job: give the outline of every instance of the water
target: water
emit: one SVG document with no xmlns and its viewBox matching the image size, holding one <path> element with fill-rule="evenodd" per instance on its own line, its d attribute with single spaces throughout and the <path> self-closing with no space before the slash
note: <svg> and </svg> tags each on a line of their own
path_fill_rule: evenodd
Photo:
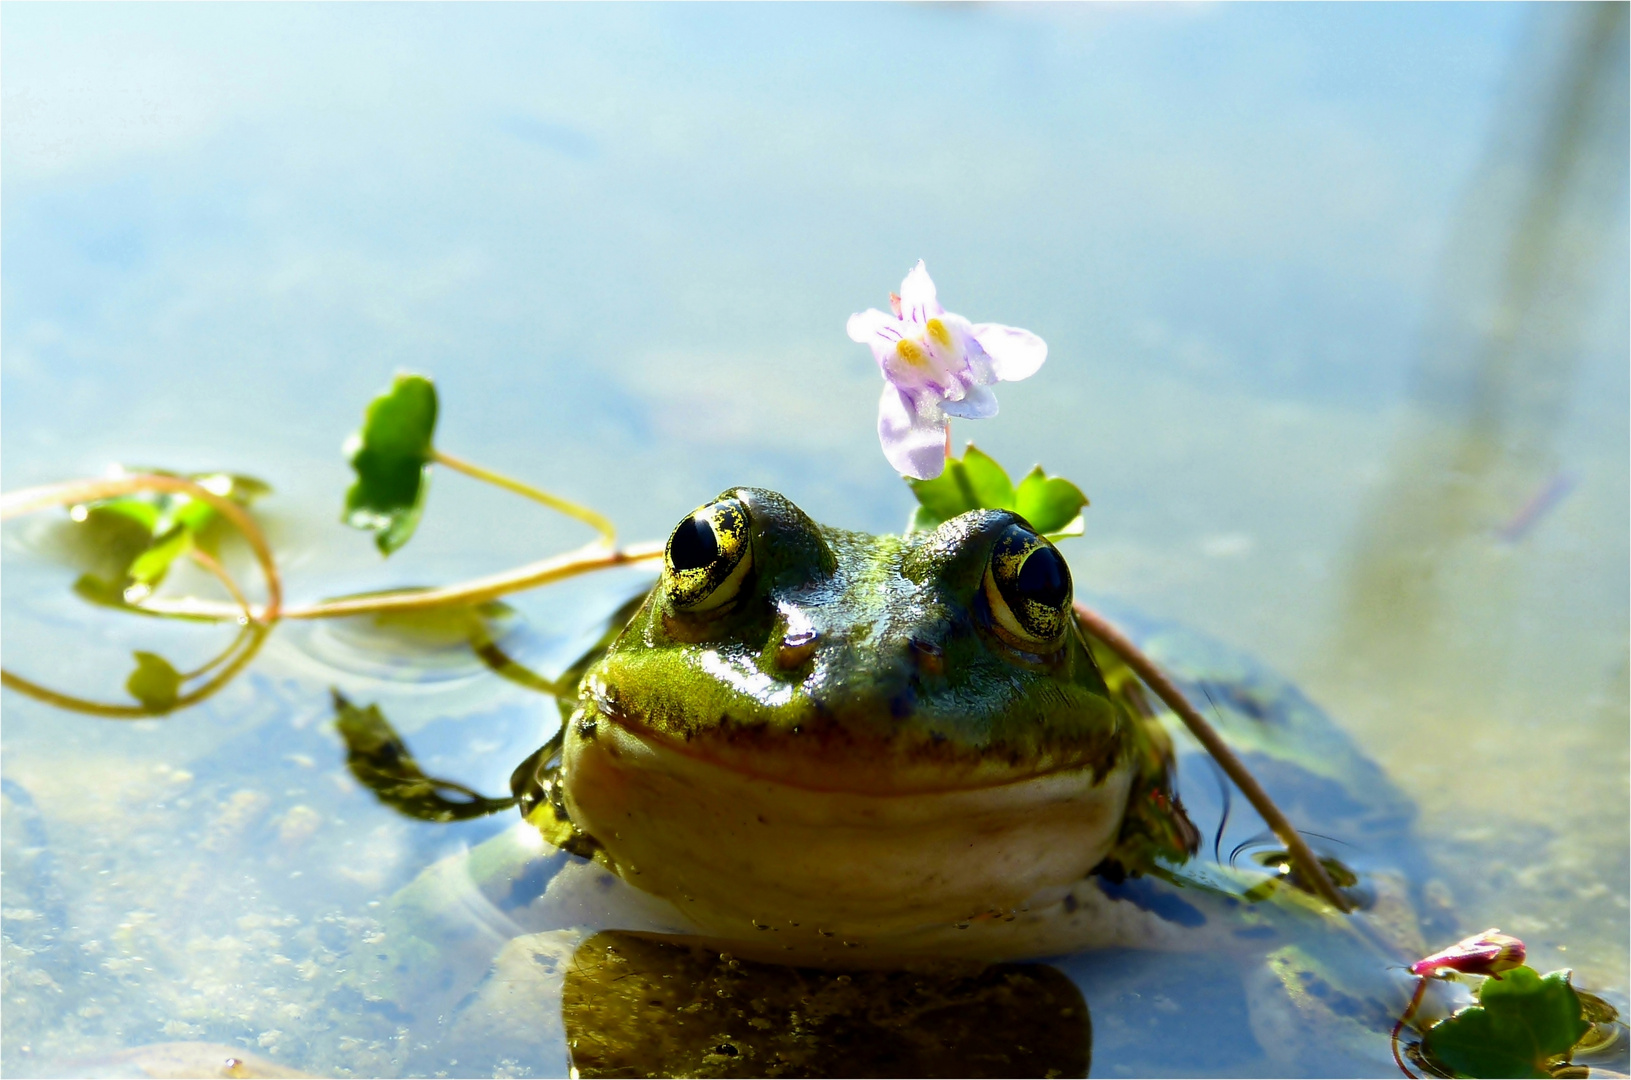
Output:
<svg viewBox="0 0 1631 1080">
<path fill-rule="evenodd" d="M 925 257 L 951 310 L 1035 329 L 1052 349 L 1039 376 L 1002 389 L 1002 416 L 957 430 L 1014 467 L 1040 460 L 1091 495 L 1087 535 L 1064 546 L 1081 589 L 1205 632 L 1291 676 L 1417 803 L 1419 836 L 1461 930 L 1497 925 L 1526 939 L 1538 969 L 1563 967 L 1623 1004 L 1627 980 L 1627 275 L 1623 13 L 1466 5 L 1440 8 L 1065 8 L 26 7 L 7 9 L 4 60 L 3 488 L 96 474 L 115 461 L 253 472 L 275 485 L 268 525 L 294 599 L 487 574 L 581 542 L 581 528 L 451 474 L 436 476 L 422 532 L 389 563 L 335 520 L 349 474 L 337 446 L 397 368 L 433 373 L 443 393 L 442 447 L 602 508 L 632 540 L 653 537 L 728 483 L 772 486 L 832 525 L 898 530 L 910 501 L 875 444 L 876 371 L 842 328 Z M 508 817 L 440 826 L 398 817 L 353 781 L 331 723 L 330 688 L 383 709 L 428 772 L 494 795 L 555 722 L 552 703 L 448 653 L 409 662 L 356 629 L 284 625 L 217 697 L 164 719 L 111 722 L 4 695 L 5 1072 L 36 1074 L 158 1043 L 218 1043 L 317 1073 L 459 1072 L 436 1027 L 344 998 L 345 972 L 391 896 L 427 866 L 508 826 Z M 1094 1016 L 1094 1073 L 1242 1072 L 1272 1068 L 1233 980 L 1203 959 L 1104 952 L 1063 962 Z M 5 667 L 60 691 L 115 702 L 139 648 L 196 667 L 226 645 L 231 631 L 118 617 L 78 602 L 47 514 L 5 527 Z M 516 598 L 522 659 L 554 671 L 644 578 L 626 570 Z"/>
</svg>

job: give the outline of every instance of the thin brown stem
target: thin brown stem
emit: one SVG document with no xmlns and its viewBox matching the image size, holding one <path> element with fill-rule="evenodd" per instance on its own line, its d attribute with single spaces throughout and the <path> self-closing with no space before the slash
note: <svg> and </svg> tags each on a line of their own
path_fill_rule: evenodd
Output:
<svg viewBox="0 0 1631 1080">
<path fill-rule="evenodd" d="M 51 690 L 11 672 L 0 669 L 0 683 L 8 688 L 51 705 L 74 712 L 114 719 L 143 719 L 168 714 L 201 702 L 214 694 L 225 685 L 256 655 L 269 630 L 266 624 L 250 623 L 222 655 L 232 655 L 247 638 L 247 644 L 233 656 L 231 662 L 206 683 L 193 691 L 178 697 L 173 705 L 161 711 L 139 705 L 119 705 L 96 702 Z M 200 670 L 207 670 L 213 663 Z"/>
<path fill-rule="evenodd" d="M 187 554 L 190 559 L 217 579 L 229 593 L 240 609 L 241 616 L 246 622 L 254 619 L 249 602 L 234 580 L 218 560 L 194 545 Z"/>
<path fill-rule="evenodd" d="M 290 606 L 281 610 L 282 619 L 311 619 L 343 617 L 389 611 L 398 612 L 456 605 L 472 605 L 599 570 L 661 558 L 665 547 L 661 541 L 610 550 L 597 543 L 568 553 L 455 585 L 428 589 L 403 590 Z M 219 620 L 237 618 L 237 609 L 225 603 L 194 598 L 165 599 L 152 597 L 138 607 L 149 614 Z"/>
<path fill-rule="evenodd" d="M 1075 611 L 1081 629 L 1099 640 L 1119 656 L 1162 701 L 1177 714 L 1196 738 L 1225 772 L 1284 844 L 1300 875 L 1322 899 L 1343 913 L 1351 911 L 1353 906 L 1337 889 L 1304 839 L 1216 731 L 1149 657 L 1105 618 L 1078 602 Z"/>
<path fill-rule="evenodd" d="M 279 617 L 281 606 L 281 581 L 271 550 L 260 528 L 240 505 L 186 478 L 153 474 L 134 474 L 104 480 L 81 480 L 25 489 L 0 496 L 0 520 L 6 520 L 53 506 L 89 502 L 147 491 L 159 491 L 187 495 L 207 503 L 231 523 L 243 536 L 254 554 L 264 576 L 268 600 L 257 619 L 268 624 Z"/>
<path fill-rule="evenodd" d="M 261 629 L 261 625 L 249 619 L 240 620 L 241 629 L 229 647 L 198 668 L 180 674 L 182 681 L 186 682 L 200 677 L 232 658 L 236 650 L 246 639 L 251 634 Z"/>
<path fill-rule="evenodd" d="M 587 524 L 599 532 L 608 546 L 616 544 L 616 527 L 604 516 L 593 510 L 439 450 L 432 450 L 432 458 L 436 463 L 535 501 Z"/>
<path fill-rule="evenodd" d="M 1400 1036 L 1404 1027 L 1412 1019 L 1422 1000 L 1428 983 L 1427 977 L 1423 976 L 1419 978 L 1417 987 L 1407 1007 L 1394 1026 L 1391 1033 L 1391 1044 L 1394 1060 L 1404 1075 L 1411 1080 L 1418 1080 L 1405 1064 L 1400 1053 Z"/>
</svg>

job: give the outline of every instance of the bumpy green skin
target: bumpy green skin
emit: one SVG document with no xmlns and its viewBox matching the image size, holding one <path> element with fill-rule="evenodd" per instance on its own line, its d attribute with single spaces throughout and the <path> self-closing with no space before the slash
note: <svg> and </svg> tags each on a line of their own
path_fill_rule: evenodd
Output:
<svg viewBox="0 0 1631 1080">
<path fill-rule="evenodd" d="M 584 678 L 577 732 L 591 736 L 596 723 L 615 722 L 686 750 L 772 778 L 810 786 L 878 791 L 941 790 L 1016 780 L 1061 769 L 1090 769 L 1100 776 L 1125 759 L 1137 763 L 1138 831 L 1167 838 L 1132 846 L 1182 860 L 1195 834 L 1169 790 L 1171 747 L 1158 725 L 1113 695 L 1083 638 L 1072 630 L 1043 655 L 1017 648 L 997 630 L 983 583 L 997 534 L 1022 518 L 1005 510 L 967 513 L 928 533 L 879 537 L 818 526 L 785 498 L 768 491 L 737 487 L 719 498 L 737 500 L 749 511 L 753 567 L 729 613 L 707 620 L 688 619 L 674 602 L 672 573 L 666 574 L 618 639 Z M 1149 810 L 1160 804 L 1152 830 Z"/>
</svg>

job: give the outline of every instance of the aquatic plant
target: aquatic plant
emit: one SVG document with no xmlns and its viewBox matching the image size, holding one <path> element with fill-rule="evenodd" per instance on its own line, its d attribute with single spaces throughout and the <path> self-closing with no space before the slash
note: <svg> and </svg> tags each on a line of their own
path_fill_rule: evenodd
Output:
<svg viewBox="0 0 1631 1080">
<path fill-rule="evenodd" d="M 1393 1058 L 1405 1076 L 1414 1078 L 1400 1051 L 1400 1034 L 1414 1017 L 1432 980 L 1447 982 L 1473 977 L 1482 980 L 1476 991 L 1477 1002 L 1429 1025 L 1409 1053 L 1417 1064 L 1434 1075 L 1458 1077 L 1555 1077 L 1573 1070 L 1573 1056 L 1599 1049 L 1614 1038 L 1614 1010 L 1593 996 L 1575 990 L 1569 970 L 1554 971 L 1544 976 L 1524 964 L 1528 951 L 1521 940 L 1492 927 L 1410 964 L 1409 972 L 1420 977 L 1415 992 L 1392 1030 Z"/>
</svg>

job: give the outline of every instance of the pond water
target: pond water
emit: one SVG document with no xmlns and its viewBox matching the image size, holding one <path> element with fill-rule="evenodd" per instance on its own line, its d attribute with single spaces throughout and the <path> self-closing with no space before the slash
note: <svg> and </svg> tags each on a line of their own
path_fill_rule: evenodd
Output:
<svg viewBox="0 0 1631 1080">
<path fill-rule="evenodd" d="M 292 599 L 465 580 L 584 542 L 583 527 L 454 474 L 437 474 L 420 534 L 390 561 L 336 519 L 350 475 L 339 445 L 396 369 L 433 374 L 442 394 L 438 446 L 600 508 L 630 540 L 654 539 L 727 484 L 769 486 L 837 527 L 897 531 L 913 502 L 875 442 L 876 367 L 843 329 L 924 257 L 952 311 L 1034 329 L 1051 347 L 1040 374 L 1003 390 L 1000 417 L 955 428 L 1013 468 L 1040 461 L 1090 494 L 1085 536 L 1062 543 L 1079 589 L 1126 618 L 1188 627 L 1296 683 L 1416 807 L 1409 865 L 1439 934 L 1497 925 L 1625 1011 L 1628 973 L 1628 284 L 1625 7 L 987 7 L 8 6 L 3 51 L 3 488 L 102 474 L 111 462 L 255 474 L 276 488 L 259 506 Z M 83 715 L 7 690 L 3 699 L 4 1016 L 0 1069 L 10 1075 L 216 1068 L 229 1047 L 254 1069 L 353 1075 L 563 1074 L 572 1066 L 556 1004 L 528 1036 L 465 1006 L 508 937 L 475 915 L 431 931 L 441 965 L 382 996 L 360 980 L 400 889 L 515 825 L 514 812 L 443 825 L 398 815 L 348 771 L 330 692 L 380 707 L 426 771 L 494 796 L 559 722 L 554 703 L 443 642 L 403 643 L 364 624 L 280 624 L 238 676 L 200 705 L 137 721 Z M 1079 954 L 1013 976 L 1048 1003 L 1078 994 L 1091 1020 L 1094 1075 L 1237 1075 L 1381 1069 L 1388 1051 L 1327 1055 L 1322 1032 L 1265 1021 L 1239 957 L 1117 949 Z M 6 525 L 3 642 L 6 670 L 81 699 L 124 703 L 135 650 L 196 669 L 229 644 L 231 628 L 134 617 L 87 605 L 74 594 L 67 517 L 53 511 Z M 516 596 L 506 650 L 536 671 L 559 672 L 652 575 L 625 568 Z M 961 993 L 983 1023 L 1019 1024 L 969 988 L 902 987 L 875 973 L 859 980 L 882 1001 Z M 567 985 L 573 1039 L 627 1022 L 601 996 Z M 1198 820 L 1217 821 L 1215 781 L 1191 767 L 1180 780 Z M 686 953 L 674 977 L 692 989 L 726 976 Z M 178 575 L 166 588 L 208 592 L 207 579 Z"/>
</svg>

